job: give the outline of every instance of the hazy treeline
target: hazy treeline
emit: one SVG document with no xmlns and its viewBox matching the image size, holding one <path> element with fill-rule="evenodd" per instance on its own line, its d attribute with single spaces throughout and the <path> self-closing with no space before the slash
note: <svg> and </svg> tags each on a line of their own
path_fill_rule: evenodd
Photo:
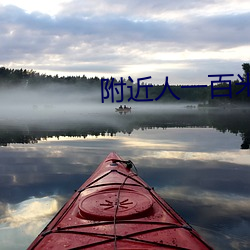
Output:
<svg viewBox="0 0 250 250">
<path fill-rule="evenodd" d="M 232 80 L 231 88 L 232 94 L 232 98 L 229 97 L 229 84 L 226 82 L 222 82 L 215 85 L 213 91 L 210 85 L 206 87 L 182 88 L 183 85 L 173 85 L 169 83 L 170 89 L 166 87 L 165 81 L 160 85 L 149 86 L 149 81 L 146 83 L 141 82 L 141 86 L 138 90 L 137 79 L 133 79 L 133 83 L 127 79 L 123 79 L 124 86 L 119 85 L 121 79 L 113 79 L 113 87 L 118 89 L 119 95 L 117 95 L 117 91 L 114 89 L 114 102 L 127 102 L 133 95 L 133 99 L 129 102 L 138 101 L 147 101 L 152 100 L 152 104 L 156 99 L 160 99 L 156 102 L 170 102 L 183 101 L 198 102 L 213 105 L 224 103 L 250 103 L 250 85 L 249 81 L 250 65 L 249 63 L 242 64 L 243 73 L 241 76 L 243 80 L 239 79 L 233 80 L 229 77 L 223 77 L 222 80 Z M 84 75 L 80 76 L 64 76 L 60 77 L 57 75 L 54 76 L 45 74 L 41 74 L 33 70 L 19 69 L 12 69 L 1 67 L 0 70 L 0 87 L 11 88 L 16 87 L 31 88 L 42 87 L 55 84 L 61 84 L 73 87 L 82 88 L 86 90 L 98 91 L 101 95 L 101 78 L 95 77 L 88 78 Z M 108 87 L 109 96 L 105 102 L 111 102 L 111 92 Z M 215 95 L 227 95 L 225 96 L 217 96 L 212 99 L 212 90 Z M 219 80 L 219 77 L 215 78 L 211 78 L 211 81 L 215 81 Z M 108 94 L 105 89 L 102 96 L 107 96 Z M 121 88 L 125 89 L 121 97 Z M 109 84 L 112 83 L 110 79 Z M 224 90 L 218 88 L 225 88 Z M 100 98 L 98 102 L 102 99 Z"/>
</svg>

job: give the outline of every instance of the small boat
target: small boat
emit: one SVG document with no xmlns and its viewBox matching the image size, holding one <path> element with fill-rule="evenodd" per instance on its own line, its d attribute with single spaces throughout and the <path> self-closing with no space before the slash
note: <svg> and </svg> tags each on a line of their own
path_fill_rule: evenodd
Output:
<svg viewBox="0 0 250 250">
<path fill-rule="evenodd" d="M 103 249 L 144 249 L 190 249 L 194 250 L 203 249 L 212 249 L 190 225 L 167 203 L 145 182 L 138 176 L 137 171 L 134 165 L 130 160 L 126 161 L 112 151 L 104 160 L 88 180 L 76 191 L 72 197 L 63 207 L 32 243 L 28 249 Z"/>
<path fill-rule="evenodd" d="M 118 107 L 120 108 L 115 108 L 116 112 L 124 113 L 128 113 L 131 112 L 131 107 L 126 107 L 122 108 L 124 107 Z"/>
</svg>

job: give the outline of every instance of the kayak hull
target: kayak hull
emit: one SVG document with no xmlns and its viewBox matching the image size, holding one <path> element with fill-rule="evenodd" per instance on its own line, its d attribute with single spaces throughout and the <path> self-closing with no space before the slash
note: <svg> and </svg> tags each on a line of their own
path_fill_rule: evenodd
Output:
<svg viewBox="0 0 250 250">
<path fill-rule="evenodd" d="M 174 211 L 171 206 L 167 203 L 130 168 L 134 165 L 129 161 L 125 161 L 115 153 L 110 153 L 86 182 L 76 191 L 72 197 L 38 236 L 28 249 L 138 249 L 212 249 L 189 224 Z"/>
</svg>

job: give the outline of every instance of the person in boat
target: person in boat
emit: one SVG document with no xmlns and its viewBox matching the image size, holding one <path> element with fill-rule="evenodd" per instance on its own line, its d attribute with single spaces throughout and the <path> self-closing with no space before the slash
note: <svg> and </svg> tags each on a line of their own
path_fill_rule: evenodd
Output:
<svg viewBox="0 0 250 250">
<path fill-rule="evenodd" d="M 124 105 L 124 109 L 127 109 L 126 105 Z"/>
<path fill-rule="evenodd" d="M 119 109 L 123 109 L 122 104 L 121 106 L 120 104 Z"/>
</svg>

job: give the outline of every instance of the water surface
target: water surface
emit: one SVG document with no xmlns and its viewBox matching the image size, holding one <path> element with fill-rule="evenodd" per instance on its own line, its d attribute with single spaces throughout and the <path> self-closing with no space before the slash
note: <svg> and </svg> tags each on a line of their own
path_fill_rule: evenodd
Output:
<svg viewBox="0 0 250 250">
<path fill-rule="evenodd" d="M 88 178 L 98 165 L 111 151 L 115 151 L 125 159 L 131 159 L 137 167 L 140 176 L 151 186 L 183 217 L 216 249 L 250 249 L 250 185 L 250 150 L 248 149 L 250 124 L 248 111 L 233 112 L 228 110 L 169 110 L 157 109 L 157 112 L 136 110 L 130 114 L 123 115 L 113 112 L 109 112 L 104 115 L 98 111 L 75 116 L 71 115 L 61 119 L 48 118 L 28 120 L 19 118 L 18 122 L 13 118 L 2 120 L 0 126 L 0 138 L 1 142 L 0 155 L 1 160 L 0 165 L 0 235 L 1 249 L 25 249 L 78 187 Z"/>
</svg>

